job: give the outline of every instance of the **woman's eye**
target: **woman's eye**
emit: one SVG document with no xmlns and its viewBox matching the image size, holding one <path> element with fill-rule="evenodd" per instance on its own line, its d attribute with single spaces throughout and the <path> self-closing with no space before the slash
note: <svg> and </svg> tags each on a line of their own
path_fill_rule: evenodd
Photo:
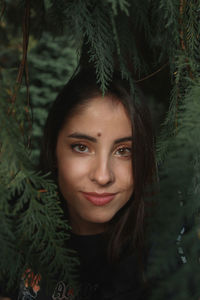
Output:
<svg viewBox="0 0 200 300">
<path fill-rule="evenodd" d="M 115 151 L 116 155 L 124 157 L 130 157 L 132 152 L 132 149 L 128 147 L 121 147 L 123 148 L 118 148 L 116 152 Z"/>
<path fill-rule="evenodd" d="M 72 146 L 71 144 L 71 148 L 75 151 L 81 153 L 87 153 L 89 150 L 87 146 L 83 144 L 73 144 Z"/>
</svg>

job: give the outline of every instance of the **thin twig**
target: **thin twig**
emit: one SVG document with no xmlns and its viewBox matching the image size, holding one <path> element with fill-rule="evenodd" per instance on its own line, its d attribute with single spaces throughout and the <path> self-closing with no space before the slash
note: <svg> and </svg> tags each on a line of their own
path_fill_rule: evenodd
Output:
<svg viewBox="0 0 200 300">
<path fill-rule="evenodd" d="M 136 80 L 136 83 L 141 82 L 150 78 L 154 76 L 165 68 L 169 63 L 170 62 L 165 63 L 164 65 L 154 72 L 150 74 L 145 77 L 142 78 L 138 80 Z"/>
<path fill-rule="evenodd" d="M 23 27 L 23 33 L 25 37 L 24 42 L 24 47 L 26 55 L 24 68 L 25 70 L 25 79 L 27 95 L 27 107 L 26 111 L 30 132 L 32 129 L 32 118 L 30 117 L 30 113 L 31 113 L 29 109 L 30 107 L 30 101 L 29 82 L 29 78 L 28 65 L 27 56 L 29 37 L 30 19 L 30 0 L 27 0 L 26 5 L 24 22 Z M 31 141 L 30 136 L 28 136 L 28 147 L 30 147 Z"/>
<path fill-rule="evenodd" d="M 15 91 L 12 97 L 12 101 L 13 105 L 15 103 L 17 94 L 21 85 L 24 71 L 26 67 L 27 61 L 27 55 L 29 36 L 29 27 L 30 9 L 30 0 L 26 0 L 25 5 L 25 11 L 23 19 L 23 53 L 22 58 L 18 71 L 17 79 L 16 80 Z M 26 73 L 26 77 L 27 77 L 27 73 L 25 72 Z"/>
<path fill-rule="evenodd" d="M 1 13 L 0 16 L 0 22 L 4 14 L 6 7 L 6 2 L 5 1 L 1 1 L 3 2 L 2 7 Z"/>
<path fill-rule="evenodd" d="M 179 13 L 179 17 L 180 33 L 179 31 L 180 37 L 180 47 L 183 52 L 187 51 L 186 50 L 184 39 L 183 22 L 183 16 L 185 5 L 185 0 L 180 0 Z M 178 125 L 178 112 L 179 100 L 180 96 L 179 87 L 178 88 L 178 92 L 176 101 L 176 105 L 175 122 L 175 127 L 177 131 Z"/>
<path fill-rule="evenodd" d="M 182 25 L 183 27 L 183 18 L 182 20 L 183 15 L 185 2 L 184 0 L 180 0 L 180 9 L 179 7 L 180 17 L 179 21 L 180 27 L 180 38 L 181 48 L 184 52 L 185 48 L 184 35 Z"/>
<path fill-rule="evenodd" d="M 21 86 L 23 77 L 23 74 L 25 74 L 25 80 L 27 95 L 27 105 L 25 109 L 29 126 L 29 130 L 31 131 L 32 127 L 32 119 L 30 116 L 30 102 L 29 83 L 29 79 L 28 68 L 27 57 L 29 38 L 30 17 L 30 0 L 26 0 L 25 3 L 25 9 L 23 19 L 22 29 L 23 35 L 23 50 L 22 59 L 19 67 L 15 86 L 14 90 L 14 94 L 12 96 L 11 103 L 12 101 L 12 106 L 14 106 L 18 92 Z M 30 146 L 30 137 L 28 134 L 28 149 Z M 22 129 L 23 132 L 23 126 L 21 129 Z M 24 136 L 24 131 L 23 134 Z"/>
<path fill-rule="evenodd" d="M 27 62 L 27 53 L 29 38 L 29 26 L 30 8 L 30 0 L 26 0 L 26 4 L 24 17 L 23 26 L 23 55 L 22 60 L 20 65 L 18 74 L 17 79 L 17 83 L 21 85 L 23 73 Z"/>
</svg>

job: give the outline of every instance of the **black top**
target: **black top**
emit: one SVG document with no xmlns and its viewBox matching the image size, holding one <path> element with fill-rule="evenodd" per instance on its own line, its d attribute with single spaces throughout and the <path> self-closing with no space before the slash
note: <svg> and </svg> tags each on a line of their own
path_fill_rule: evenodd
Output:
<svg viewBox="0 0 200 300">
<path fill-rule="evenodd" d="M 80 258 L 80 268 L 79 272 L 80 276 L 80 288 L 75 300 L 144 300 L 144 296 L 142 292 L 142 286 L 140 279 L 138 265 L 134 255 L 127 257 L 115 266 L 111 266 L 107 261 L 106 256 L 106 247 L 102 234 L 86 236 L 80 236 L 72 234 L 70 242 L 73 249 L 77 250 Z M 23 281 L 22 283 L 18 300 L 30 300 L 34 299 L 39 300 L 70 300 L 74 299 L 74 292 L 67 284 L 60 280 L 55 287 L 53 295 L 46 295 L 42 287 L 39 287 L 40 283 L 36 283 L 35 287 L 31 288 L 26 287 Z"/>
</svg>

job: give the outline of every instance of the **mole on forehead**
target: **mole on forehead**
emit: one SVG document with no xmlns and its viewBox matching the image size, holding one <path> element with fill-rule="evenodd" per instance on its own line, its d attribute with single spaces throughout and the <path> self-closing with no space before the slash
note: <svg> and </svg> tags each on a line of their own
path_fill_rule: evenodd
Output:
<svg viewBox="0 0 200 300">
<path fill-rule="evenodd" d="M 99 132 L 97 134 L 98 137 L 101 137 L 102 134 Z"/>
</svg>

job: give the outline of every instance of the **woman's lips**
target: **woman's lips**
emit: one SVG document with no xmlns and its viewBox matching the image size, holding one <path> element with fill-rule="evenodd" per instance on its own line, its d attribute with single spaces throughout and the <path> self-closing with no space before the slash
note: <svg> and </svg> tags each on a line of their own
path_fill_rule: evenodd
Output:
<svg viewBox="0 0 200 300">
<path fill-rule="evenodd" d="M 104 193 L 100 194 L 96 193 L 90 193 L 82 192 L 82 193 L 86 199 L 90 201 L 92 203 L 97 206 L 101 206 L 105 205 L 111 201 L 112 201 L 116 194 L 117 193 Z"/>
</svg>

